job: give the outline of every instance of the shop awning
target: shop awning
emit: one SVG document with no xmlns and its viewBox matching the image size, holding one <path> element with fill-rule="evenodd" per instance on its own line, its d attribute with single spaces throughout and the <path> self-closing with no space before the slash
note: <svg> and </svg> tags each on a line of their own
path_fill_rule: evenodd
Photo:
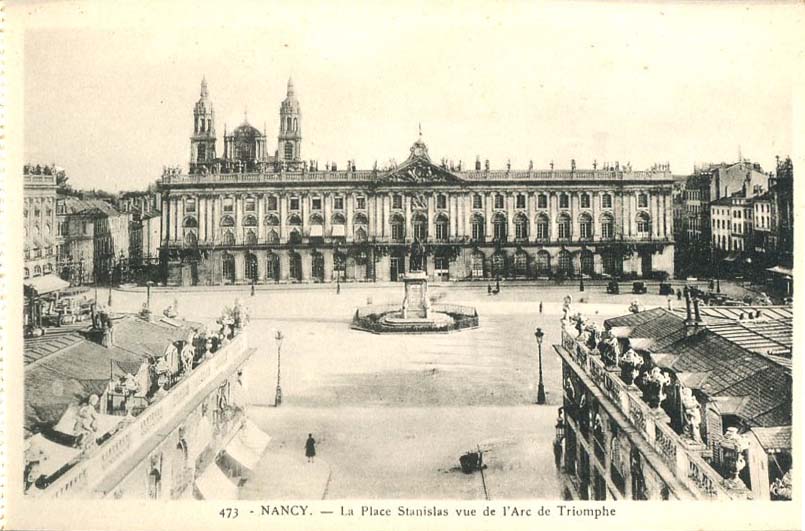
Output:
<svg viewBox="0 0 805 531">
<path fill-rule="evenodd" d="M 40 277 L 36 277 L 25 280 L 24 284 L 34 290 L 40 295 L 64 289 L 70 286 L 69 282 L 65 281 L 54 274 L 49 274 Z"/>
<path fill-rule="evenodd" d="M 260 459 L 260 455 L 245 445 L 238 434 L 236 435 L 225 448 L 225 453 L 243 467 L 249 470 L 254 470 L 255 466 Z"/>
<path fill-rule="evenodd" d="M 335 237 L 344 237 L 345 235 L 345 226 L 341 224 L 337 224 L 332 226 L 332 236 Z"/>
<path fill-rule="evenodd" d="M 309 236 L 312 237 L 323 237 L 323 229 L 322 225 L 318 224 L 313 224 L 315 225 L 311 225 L 310 230 Z"/>
<path fill-rule="evenodd" d="M 204 500 L 238 500 L 238 488 L 223 472 L 216 463 L 211 463 L 200 477 L 196 478 L 195 485 Z"/>
<path fill-rule="evenodd" d="M 255 452 L 258 456 L 262 456 L 267 446 L 271 440 L 271 437 L 255 425 L 251 420 L 247 419 L 238 435 L 242 443 L 251 450 Z"/>
<path fill-rule="evenodd" d="M 49 477 L 76 458 L 81 452 L 81 450 L 56 443 L 47 439 L 41 434 L 36 434 L 25 441 L 26 443 L 25 458 L 26 462 L 39 461 L 38 475 Z"/>
<path fill-rule="evenodd" d="M 783 267 L 778 265 L 770 268 L 767 268 L 766 271 L 777 274 L 786 275 L 792 277 L 793 275 L 793 271 L 792 269 Z"/>
</svg>

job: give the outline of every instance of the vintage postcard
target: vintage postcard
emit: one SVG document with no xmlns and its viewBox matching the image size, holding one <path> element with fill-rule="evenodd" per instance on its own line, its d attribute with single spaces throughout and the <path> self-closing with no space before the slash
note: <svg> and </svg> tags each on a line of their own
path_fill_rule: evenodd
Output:
<svg viewBox="0 0 805 531">
<path fill-rule="evenodd" d="M 150 529 L 799 529 L 801 505 L 801 287 L 794 255 L 797 211 L 793 175 L 802 169 L 802 71 L 805 9 L 801 3 L 617 2 L 180 2 L 44 1 L 7 3 L 4 13 L 5 137 L 3 223 L 5 444 L 3 526 L 19 530 Z"/>
</svg>

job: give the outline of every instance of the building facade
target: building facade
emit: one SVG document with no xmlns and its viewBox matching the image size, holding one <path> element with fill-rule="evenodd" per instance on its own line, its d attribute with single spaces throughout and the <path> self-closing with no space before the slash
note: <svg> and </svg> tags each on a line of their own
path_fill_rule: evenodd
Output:
<svg viewBox="0 0 805 531">
<path fill-rule="evenodd" d="M 24 193 L 23 215 L 24 241 L 24 279 L 36 278 L 55 273 L 58 250 L 56 215 L 57 177 L 57 168 L 50 166 L 31 165 L 25 164 L 23 173 Z"/>
<path fill-rule="evenodd" d="M 158 186 L 162 196 L 161 257 L 167 284 L 208 284 L 283 281 L 396 280 L 407 271 L 410 248 L 415 243 L 425 248 L 427 274 L 434 280 L 595 276 L 599 275 L 648 277 L 673 273 L 672 175 L 666 164 L 641 172 L 630 168 L 578 170 L 572 162 L 570 170 L 490 170 L 488 161 L 469 170 L 443 162 L 434 164 L 421 137 L 412 146 L 405 162 L 385 169 L 357 170 L 350 160 L 345 170 L 318 169 L 318 163 L 301 160 L 301 111 L 291 83 L 282 106 L 278 154 L 273 159 L 265 156 L 265 136 L 245 122 L 226 141 L 224 158 L 199 160 L 197 146 L 188 176 L 175 169 L 166 169 Z M 199 109 L 212 109 L 205 83 L 190 144 L 198 145 Z M 206 122 L 204 131 L 214 131 L 214 122 Z M 213 146 L 211 133 L 203 142 Z"/>
<path fill-rule="evenodd" d="M 75 284 L 84 284 L 96 282 L 104 283 L 120 279 L 122 269 L 127 268 L 130 246 L 130 213 L 121 212 L 105 201 L 98 199 L 80 199 L 76 197 L 59 197 L 59 207 L 60 247 L 59 268 L 61 277 Z"/>
<path fill-rule="evenodd" d="M 29 496 L 68 499 L 97 498 L 144 500 L 166 500 L 184 498 L 237 498 L 238 476 L 264 452 L 267 439 L 245 416 L 246 396 L 243 380 L 243 366 L 255 350 L 249 347 L 241 312 L 215 333 L 200 324 L 173 318 L 158 317 L 145 310 L 138 315 L 95 312 L 91 329 L 29 340 L 25 346 L 26 431 L 25 490 Z"/>
<path fill-rule="evenodd" d="M 791 376 L 792 314 L 791 307 L 701 307 L 687 299 L 687 313 L 659 308 L 611 319 L 600 329 L 578 316 L 564 320 L 562 344 L 554 346 L 563 364 L 564 401 L 557 427 L 557 463 L 562 469 L 566 498 L 593 500 L 727 499 L 790 500 L 792 460 L 792 381 Z"/>
</svg>

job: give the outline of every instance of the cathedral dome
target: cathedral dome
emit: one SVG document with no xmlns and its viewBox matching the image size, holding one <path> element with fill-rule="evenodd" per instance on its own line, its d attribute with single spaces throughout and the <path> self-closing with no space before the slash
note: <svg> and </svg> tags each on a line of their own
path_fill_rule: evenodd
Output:
<svg viewBox="0 0 805 531">
<path fill-rule="evenodd" d="M 239 138 L 247 139 L 260 138 L 264 136 L 259 130 L 247 122 L 245 121 L 232 132 L 232 136 Z"/>
</svg>

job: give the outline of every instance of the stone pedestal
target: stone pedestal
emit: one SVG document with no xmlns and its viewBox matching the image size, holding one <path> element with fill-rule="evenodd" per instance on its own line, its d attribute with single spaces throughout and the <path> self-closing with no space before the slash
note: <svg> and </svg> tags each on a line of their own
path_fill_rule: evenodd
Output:
<svg viewBox="0 0 805 531">
<path fill-rule="evenodd" d="M 427 273 L 420 271 L 406 273 L 402 278 L 405 285 L 405 295 L 402 305 L 402 319 L 417 318 L 430 319 L 430 301 L 428 291 L 428 286 Z"/>
</svg>

